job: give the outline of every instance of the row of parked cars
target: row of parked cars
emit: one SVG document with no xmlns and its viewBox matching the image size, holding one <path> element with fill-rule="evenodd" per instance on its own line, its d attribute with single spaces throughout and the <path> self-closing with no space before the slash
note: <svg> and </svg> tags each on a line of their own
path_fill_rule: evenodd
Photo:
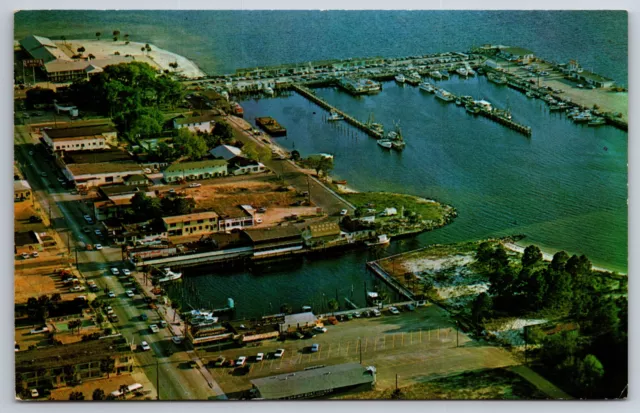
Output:
<svg viewBox="0 0 640 413">
<path fill-rule="evenodd" d="M 217 359 L 209 361 L 209 367 L 245 367 L 248 361 L 249 361 L 249 357 L 245 356 L 240 356 L 236 359 L 228 359 L 224 356 L 220 355 Z M 261 352 L 252 357 L 253 362 L 260 362 L 269 357 L 269 355 Z M 285 352 L 285 349 L 278 349 L 273 353 L 271 355 L 272 358 L 282 358 Z"/>
</svg>

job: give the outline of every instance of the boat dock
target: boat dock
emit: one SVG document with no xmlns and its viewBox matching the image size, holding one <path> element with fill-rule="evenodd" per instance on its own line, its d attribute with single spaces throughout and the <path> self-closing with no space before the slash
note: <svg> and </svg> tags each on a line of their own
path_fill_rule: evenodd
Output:
<svg viewBox="0 0 640 413">
<path fill-rule="evenodd" d="M 377 276 L 387 283 L 393 290 L 406 297 L 407 299 L 412 300 L 414 299 L 414 294 L 403 286 L 386 272 L 375 260 L 371 262 L 367 262 L 366 267 Z"/>
<path fill-rule="evenodd" d="M 529 137 L 532 133 L 531 127 L 525 126 L 517 123 L 511 120 L 504 116 L 499 115 L 493 112 L 483 109 L 479 110 L 479 114 L 498 123 L 522 134 Z"/>
<path fill-rule="evenodd" d="M 373 138 L 379 139 L 383 137 L 383 135 L 373 130 L 364 123 L 356 119 L 345 112 L 331 105 L 327 102 L 315 95 L 311 90 L 304 86 L 297 84 L 293 84 L 291 88 L 301 95 L 313 102 L 324 109 L 337 113 L 344 118 L 345 121 L 360 130 L 366 133 Z"/>
</svg>

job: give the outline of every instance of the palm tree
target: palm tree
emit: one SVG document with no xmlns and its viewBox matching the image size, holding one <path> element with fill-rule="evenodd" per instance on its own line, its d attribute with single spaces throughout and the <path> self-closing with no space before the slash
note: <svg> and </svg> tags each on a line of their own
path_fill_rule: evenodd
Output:
<svg viewBox="0 0 640 413">
<path fill-rule="evenodd" d="M 95 59 L 95 56 L 94 55 L 90 53 L 88 56 L 89 61 L 90 60 Z"/>
<path fill-rule="evenodd" d="M 101 32 L 96 32 L 95 34 L 98 41 L 100 40 Z"/>
<path fill-rule="evenodd" d="M 106 357 L 106 358 L 100 361 L 100 371 L 107 374 L 107 378 L 109 378 L 110 373 L 112 373 L 114 369 L 115 365 L 115 363 L 114 359 L 110 357 Z"/>
<path fill-rule="evenodd" d="M 102 389 L 98 388 L 94 390 L 92 396 L 92 400 L 105 400 L 106 397 L 104 392 Z"/>
<path fill-rule="evenodd" d="M 127 41 L 129 40 L 129 34 L 125 34 L 124 36 L 124 40 Z"/>
<path fill-rule="evenodd" d="M 77 49 L 78 53 L 82 55 L 84 53 L 86 49 L 84 47 L 80 47 Z"/>
<path fill-rule="evenodd" d="M 71 392 L 70 397 L 69 395 L 69 400 L 84 400 L 85 398 L 83 393 L 81 392 Z"/>
<path fill-rule="evenodd" d="M 335 299 L 330 299 L 327 304 L 329 311 L 333 312 L 332 313 L 333 316 L 338 309 L 339 309 L 339 304 L 337 300 Z"/>
<path fill-rule="evenodd" d="M 118 39 L 119 34 L 120 36 L 120 31 L 116 30 L 114 30 L 112 34 L 113 34 L 114 41 L 117 41 Z"/>
</svg>

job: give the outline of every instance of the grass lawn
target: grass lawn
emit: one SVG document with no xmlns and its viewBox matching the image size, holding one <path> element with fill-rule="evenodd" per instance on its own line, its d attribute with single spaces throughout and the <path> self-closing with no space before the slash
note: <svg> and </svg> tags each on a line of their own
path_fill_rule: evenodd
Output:
<svg viewBox="0 0 640 413">
<path fill-rule="evenodd" d="M 500 369 L 490 369 L 468 372 L 401 387 L 400 399 L 409 400 L 540 400 L 548 399 L 547 395 L 540 391 L 527 381 L 517 374 L 507 370 L 499 368 Z M 339 398 L 346 399 L 369 400 L 375 399 L 380 400 L 388 400 L 392 399 L 393 388 L 392 388 L 347 395 Z"/>
<path fill-rule="evenodd" d="M 381 192 L 364 192 L 360 193 L 351 193 L 341 195 L 357 207 L 364 207 L 368 204 L 374 204 L 377 213 L 381 212 L 386 208 L 396 208 L 399 215 L 403 206 L 406 212 L 411 211 L 421 215 L 423 220 L 438 220 L 442 218 L 445 211 L 443 206 L 439 203 L 410 195 Z"/>
</svg>

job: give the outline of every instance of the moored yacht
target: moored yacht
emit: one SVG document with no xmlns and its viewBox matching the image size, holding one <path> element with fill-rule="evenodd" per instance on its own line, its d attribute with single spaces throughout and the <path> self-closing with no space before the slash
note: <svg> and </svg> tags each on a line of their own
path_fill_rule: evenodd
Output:
<svg viewBox="0 0 640 413">
<path fill-rule="evenodd" d="M 382 147 L 386 149 L 391 149 L 393 145 L 392 146 L 392 141 L 388 139 L 379 139 L 378 141 L 377 139 L 377 144 Z"/>
<path fill-rule="evenodd" d="M 331 110 L 330 115 L 327 119 L 329 121 L 337 121 L 344 120 L 344 117 L 337 112 Z"/>
<path fill-rule="evenodd" d="M 404 75 L 402 74 L 397 74 L 395 77 L 396 82 L 403 84 L 405 83 L 406 79 Z"/>
<path fill-rule="evenodd" d="M 419 89 L 427 92 L 431 93 L 435 92 L 435 88 L 430 83 L 426 82 L 422 82 L 419 87 Z"/>
<path fill-rule="evenodd" d="M 263 89 L 264 93 L 268 95 L 274 95 L 274 91 L 271 87 L 267 86 L 266 85 Z"/>
<path fill-rule="evenodd" d="M 415 85 L 419 84 L 422 80 L 422 79 L 418 72 L 412 72 L 407 76 L 406 81 L 409 83 L 413 85 Z"/>
<path fill-rule="evenodd" d="M 466 68 L 462 67 L 461 67 L 457 69 L 456 68 L 456 72 L 461 76 L 468 76 L 468 72 Z"/>
<path fill-rule="evenodd" d="M 455 99 L 453 95 L 449 92 L 443 89 L 438 89 L 435 93 L 436 97 L 446 102 L 450 102 L 454 100 Z"/>
<path fill-rule="evenodd" d="M 435 71 L 430 72 L 430 76 L 434 78 L 435 79 L 442 79 L 443 76 L 442 75 L 439 71 L 435 70 Z"/>
</svg>

